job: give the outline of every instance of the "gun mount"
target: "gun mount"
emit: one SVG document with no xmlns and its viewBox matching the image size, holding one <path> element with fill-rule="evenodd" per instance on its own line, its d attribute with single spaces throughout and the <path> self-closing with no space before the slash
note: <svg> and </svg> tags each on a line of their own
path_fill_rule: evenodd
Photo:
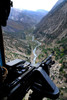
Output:
<svg viewBox="0 0 67 100">
<path fill-rule="evenodd" d="M 5 100 L 4 98 L 6 98 L 6 100 L 18 100 L 22 100 L 22 99 L 25 95 L 29 89 L 32 89 L 33 93 L 30 95 L 29 100 L 36 100 L 36 99 L 40 100 L 44 97 L 45 97 L 49 98 L 54 99 L 58 98 L 59 94 L 59 90 L 50 78 L 49 75 L 49 70 L 52 65 L 53 63 L 54 65 L 54 61 L 52 61 L 52 55 L 51 55 L 40 63 L 37 63 L 36 66 L 33 65 L 29 62 L 19 59 L 17 59 L 7 63 L 5 63 L 5 56 L 4 51 L 3 40 L 1 26 L 6 26 L 7 20 L 10 12 L 10 8 L 12 4 L 10 0 L 4 1 L 6 5 L 4 7 L 3 4 L 3 0 L 2 1 L 0 5 L 0 13 L 1 11 L 0 18 L 0 100 Z"/>
</svg>

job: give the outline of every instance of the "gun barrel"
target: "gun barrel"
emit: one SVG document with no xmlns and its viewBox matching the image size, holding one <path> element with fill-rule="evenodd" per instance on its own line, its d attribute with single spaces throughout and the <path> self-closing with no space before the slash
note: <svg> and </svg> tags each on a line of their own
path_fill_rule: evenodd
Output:
<svg viewBox="0 0 67 100">
<path fill-rule="evenodd" d="M 46 63 L 51 61 L 52 55 L 53 57 L 54 52 L 52 52 L 52 54 L 47 57 L 47 58 L 43 60 L 41 64 L 45 64 L 43 63 L 47 64 Z"/>
</svg>

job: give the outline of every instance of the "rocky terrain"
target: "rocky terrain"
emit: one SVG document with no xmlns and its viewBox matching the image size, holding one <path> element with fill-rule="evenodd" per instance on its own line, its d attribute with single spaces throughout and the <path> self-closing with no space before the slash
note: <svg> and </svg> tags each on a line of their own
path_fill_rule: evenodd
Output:
<svg viewBox="0 0 67 100">
<path fill-rule="evenodd" d="M 32 61 L 31 60 L 33 56 L 32 51 L 35 47 L 37 44 L 37 42 L 36 44 L 33 40 L 32 42 L 32 36 L 30 35 L 26 35 L 25 38 L 19 38 L 19 35 L 18 37 L 14 36 L 13 37 L 10 33 L 8 36 L 8 33 L 3 33 L 4 42 L 5 54 L 6 58 L 6 62 L 10 62 L 9 61 L 19 58 L 17 59 L 23 59 L 28 61 Z"/>
</svg>

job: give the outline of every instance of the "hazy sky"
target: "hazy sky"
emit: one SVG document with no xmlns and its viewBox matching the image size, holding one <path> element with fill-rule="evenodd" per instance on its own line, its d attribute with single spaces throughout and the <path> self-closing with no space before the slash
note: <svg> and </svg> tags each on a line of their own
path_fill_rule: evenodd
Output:
<svg viewBox="0 0 67 100">
<path fill-rule="evenodd" d="M 49 11 L 58 0 L 12 0 L 13 2 L 13 6 L 14 8 L 25 9 L 31 10 L 44 9 Z"/>
</svg>

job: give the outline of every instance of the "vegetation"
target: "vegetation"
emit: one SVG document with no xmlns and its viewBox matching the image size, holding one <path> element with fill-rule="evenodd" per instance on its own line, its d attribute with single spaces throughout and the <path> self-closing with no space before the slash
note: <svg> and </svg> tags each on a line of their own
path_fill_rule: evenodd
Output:
<svg viewBox="0 0 67 100">
<path fill-rule="evenodd" d="M 30 43 L 26 51 L 26 54 L 29 55 L 31 54 L 31 46 Z"/>
<path fill-rule="evenodd" d="M 66 44 L 67 42 L 67 37 L 63 38 L 60 40 L 55 42 L 58 44 L 63 43 L 61 44 Z"/>
<path fill-rule="evenodd" d="M 4 38 L 5 52 L 6 58 L 6 62 L 17 58 L 28 60 L 30 60 L 28 58 L 30 57 L 28 57 L 31 53 L 31 45 L 28 40 L 21 40 L 23 39 L 19 38 L 19 35 L 16 39 L 16 36 L 13 36 L 9 34 L 10 35 L 4 34 Z M 28 56 L 27 57 L 27 55 L 28 55 Z"/>
<path fill-rule="evenodd" d="M 54 47 L 55 55 L 55 60 L 58 60 L 64 57 L 65 54 L 64 51 L 63 47 Z"/>
<path fill-rule="evenodd" d="M 42 50 L 41 51 L 41 55 L 40 53 L 38 57 L 39 60 L 43 60 L 44 58 L 48 57 L 49 53 L 50 55 L 53 50 L 53 48 L 52 48 L 47 47 L 46 49 L 45 45 L 41 45 L 38 49 Z"/>
</svg>

